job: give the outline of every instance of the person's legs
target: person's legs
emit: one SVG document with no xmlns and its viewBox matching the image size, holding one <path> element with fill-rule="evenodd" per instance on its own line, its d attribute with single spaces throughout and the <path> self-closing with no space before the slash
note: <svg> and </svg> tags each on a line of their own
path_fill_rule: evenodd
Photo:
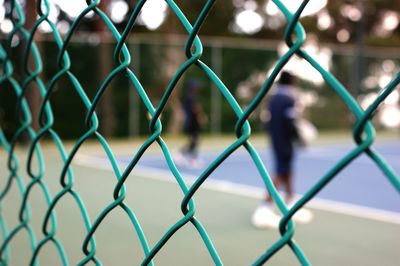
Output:
<svg viewBox="0 0 400 266">
<path fill-rule="evenodd" d="M 196 131 L 192 128 L 187 128 L 185 131 L 185 132 L 187 136 L 187 143 L 183 146 L 181 150 L 183 154 L 184 153 L 192 156 L 196 153 L 198 138 L 198 132 Z"/>
<path fill-rule="evenodd" d="M 274 177 L 273 182 L 277 190 L 284 188 L 287 194 L 286 195 L 286 200 L 291 199 L 293 195 L 292 175 L 291 172 L 291 156 L 284 156 L 280 153 L 276 151 L 275 151 L 274 155 L 275 163 L 275 171 L 276 173 Z M 272 199 L 268 192 L 266 196 L 266 201 L 270 203 L 272 203 Z"/>
<path fill-rule="evenodd" d="M 254 212 L 251 219 L 252 219 L 252 223 L 255 227 L 260 228 L 278 228 L 279 224 L 280 218 L 278 215 L 274 213 L 273 206 L 273 199 L 270 194 L 270 193 L 267 192 L 265 198 L 258 206 Z M 281 181 L 279 176 L 275 176 L 275 177 L 273 181 L 275 187 L 278 188 L 281 186 Z"/>
<path fill-rule="evenodd" d="M 280 188 L 282 183 L 281 181 L 281 177 L 279 175 L 275 175 L 274 179 L 273 180 L 273 181 L 275 188 L 279 189 Z M 270 204 L 272 204 L 273 199 L 272 198 L 270 194 L 270 193 L 267 192 L 265 197 L 265 201 Z"/>
<path fill-rule="evenodd" d="M 274 212 L 273 199 L 267 191 L 265 198 L 259 205 L 254 212 L 252 216 L 252 222 L 255 227 L 260 228 L 277 228 L 279 225 L 280 217 Z M 283 184 L 284 186 L 281 173 L 282 163 L 279 157 L 274 154 L 276 170 L 276 174 L 273 179 L 274 186 L 279 190 Z"/>
<path fill-rule="evenodd" d="M 291 172 L 286 172 L 288 173 L 283 174 L 281 178 L 283 185 L 285 188 L 286 194 L 285 199 L 286 203 L 291 202 L 293 199 L 294 192 L 293 189 L 292 175 Z"/>
<path fill-rule="evenodd" d="M 285 196 L 285 202 L 290 202 L 293 198 L 294 193 L 293 188 L 292 177 L 291 173 L 286 173 L 284 174 L 276 175 L 273 181 L 275 188 L 279 190 L 279 189 L 284 188 L 286 193 Z M 272 203 L 272 198 L 269 193 L 267 193 L 265 198 L 265 202 Z"/>
<path fill-rule="evenodd" d="M 198 144 L 199 135 L 197 131 L 192 131 L 190 135 L 190 138 L 187 150 L 190 155 L 194 158 L 198 157 L 197 156 L 197 152 Z"/>
<path fill-rule="evenodd" d="M 192 167 L 192 168 L 196 168 L 200 167 L 203 163 L 198 157 L 198 149 L 200 134 L 200 132 L 195 130 L 191 130 L 193 131 L 187 132 L 188 136 L 188 141 L 186 145 L 182 148 L 181 153 L 184 157 L 183 156 L 186 165 Z"/>
<path fill-rule="evenodd" d="M 274 154 L 276 169 L 275 168 L 276 173 L 273 180 L 275 187 L 279 190 L 283 188 L 286 192 L 285 197 L 285 201 L 289 209 L 292 208 L 295 202 L 294 199 L 294 188 L 292 170 L 292 155 L 279 156 L 283 154 L 276 153 Z M 278 227 L 281 216 L 276 214 L 273 210 L 273 199 L 269 193 L 267 193 L 264 200 L 262 202 L 256 209 L 252 217 L 252 221 L 253 225 L 259 228 L 274 228 Z M 300 223 L 307 223 L 311 221 L 313 216 L 311 212 L 303 208 L 298 210 L 294 216 L 293 215 L 294 220 Z"/>
</svg>

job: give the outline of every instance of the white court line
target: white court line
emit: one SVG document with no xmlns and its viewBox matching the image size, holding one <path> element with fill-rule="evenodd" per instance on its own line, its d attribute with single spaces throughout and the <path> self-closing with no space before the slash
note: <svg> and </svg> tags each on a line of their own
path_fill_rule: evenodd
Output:
<svg viewBox="0 0 400 266">
<path fill-rule="evenodd" d="M 346 203 L 318 198 L 314 198 L 306 205 L 312 208 L 355 217 L 363 218 L 400 225 L 400 213 Z M 255 187 L 222 180 L 208 179 L 201 187 L 211 190 L 258 199 L 262 199 L 265 195 L 265 190 L 262 188 Z M 172 173 L 167 170 L 163 170 L 150 167 L 138 166 L 134 168 L 134 173 L 138 176 L 166 182 L 175 183 L 176 181 L 173 177 Z M 107 159 L 94 156 L 80 154 L 76 156 L 74 163 L 80 165 L 97 169 L 108 170 L 112 170 L 110 163 Z M 187 180 L 191 184 L 196 180 L 196 176 L 192 175 L 183 174 L 186 182 Z M 296 198 L 300 198 L 302 196 L 297 194 Z"/>
<path fill-rule="evenodd" d="M 332 162 L 337 162 L 342 158 L 348 153 L 343 153 L 339 154 L 332 151 L 323 152 L 319 151 L 309 151 L 300 153 L 299 154 L 298 158 L 301 159 L 307 158 L 308 159 L 320 160 Z M 387 161 L 392 167 L 396 166 L 400 166 L 400 155 L 384 154 L 380 152 L 378 153 L 383 156 L 386 162 Z M 358 164 L 375 165 L 375 162 L 369 157 L 365 154 L 362 154 L 356 158 L 353 162 L 353 164 Z"/>
</svg>

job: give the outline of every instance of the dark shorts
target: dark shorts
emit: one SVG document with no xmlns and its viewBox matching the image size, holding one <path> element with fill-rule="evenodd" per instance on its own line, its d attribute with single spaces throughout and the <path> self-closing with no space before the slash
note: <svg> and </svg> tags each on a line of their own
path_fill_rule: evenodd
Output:
<svg viewBox="0 0 400 266">
<path fill-rule="evenodd" d="M 292 169 L 293 153 L 287 154 L 281 154 L 276 152 L 274 153 L 275 163 L 275 167 L 276 175 L 280 176 L 285 175 L 292 173 Z"/>
</svg>

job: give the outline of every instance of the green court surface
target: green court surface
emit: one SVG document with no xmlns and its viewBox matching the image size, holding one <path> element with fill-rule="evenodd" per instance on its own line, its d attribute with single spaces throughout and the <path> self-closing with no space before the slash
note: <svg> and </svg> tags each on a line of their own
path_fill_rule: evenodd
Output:
<svg viewBox="0 0 400 266">
<path fill-rule="evenodd" d="M 399 246 L 400 236 L 400 227 L 399 223 L 383 222 L 308 207 L 314 212 L 314 220 L 309 224 L 297 225 L 294 238 L 301 247 L 313 265 L 397 265 L 400 260 Z M 195 195 L 196 215 L 207 231 L 225 265 L 250 265 L 272 245 L 279 237 L 278 230 L 262 230 L 254 228 L 250 222 L 251 215 L 259 202 L 259 198 L 202 188 Z M 127 196 L 124 202 L 134 211 L 152 248 L 169 228 L 181 218 L 180 205 L 183 195 L 177 184 L 172 180 L 160 180 L 137 175 L 133 171 L 127 180 L 126 185 Z M 133 227 L 126 215 L 121 208 L 117 208 L 105 218 L 96 232 L 96 255 L 104 265 L 139 265 L 144 255 Z M 85 204 L 92 223 L 104 208 L 113 201 L 113 190 L 117 180 L 112 172 L 74 163 L 73 167 L 75 179 L 73 187 L 78 192 Z M 210 265 L 214 264 L 199 234 L 189 222 L 171 238 L 155 258 L 155 265 Z M 84 256 L 82 252 L 82 244 L 86 231 L 76 203 L 71 196 L 67 195 L 61 199 L 56 208 L 57 222 L 57 235 L 67 254 L 70 265 L 76 265 Z M 53 145 L 42 145 L 46 169 L 44 181 L 53 197 L 60 189 L 59 176 L 62 163 Z M 31 213 L 30 224 L 35 231 L 37 242 L 44 238 L 41 229 L 44 212 L 47 207 L 41 189 L 35 185 L 29 197 Z M 26 232 L 22 231 L 18 233 L 10 247 L 10 265 L 28 265 L 31 252 Z M 2 212 L 9 230 L 15 227 L 21 202 L 21 198 L 15 182 L 2 205 Z M 61 265 L 60 261 L 54 246 L 50 242 L 41 251 L 39 257 L 40 265 Z M 273 257 L 266 265 L 299 265 L 289 248 L 284 248 Z M 2 149 L 0 160 L 2 188 L 7 174 L 5 166 L 6 155 Z M 102 153 L 92 145 L 84 146 L 81 153 Z M 125 146 L 120 152 L 128 152 L 129 148 Z M 25 184 L 30 180 L 24 176 Z M 121 144 L 116 143 L 117 150 Z"/>
</svg>

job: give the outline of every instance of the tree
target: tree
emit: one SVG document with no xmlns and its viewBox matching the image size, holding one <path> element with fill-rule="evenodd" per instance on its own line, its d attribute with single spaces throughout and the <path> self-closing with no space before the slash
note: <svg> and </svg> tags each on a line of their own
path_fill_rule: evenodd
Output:
<svg viewBox="0 0 400 266">
<path fill-rule="evenodd" d="M 98 52 L 98 76 L 100 81 L 103 82 L 111 71 L 111 62 L 110 58 L 111 52 L 109 48 L 109 44 L 103 40 L 107 40 L 109 33 L 107 28 L 104 22 L 98 17 L 94 21 L 94 30 L 99 36 L 101 41 L 97 50 Z M 112 99 L 112 87 L 108 86 L 105 91 L 99 103 L 99 108 L 98 108 L 100 119 L 100 128 L 104 136 L 108 137 L 113 136 L 114 124 L 115 117 L 114 116 L 114 109 Z M 99 3 L 99 8 L 104 12 L 108 11 L 109 0 L 104 0 Z"/>
</svg>

